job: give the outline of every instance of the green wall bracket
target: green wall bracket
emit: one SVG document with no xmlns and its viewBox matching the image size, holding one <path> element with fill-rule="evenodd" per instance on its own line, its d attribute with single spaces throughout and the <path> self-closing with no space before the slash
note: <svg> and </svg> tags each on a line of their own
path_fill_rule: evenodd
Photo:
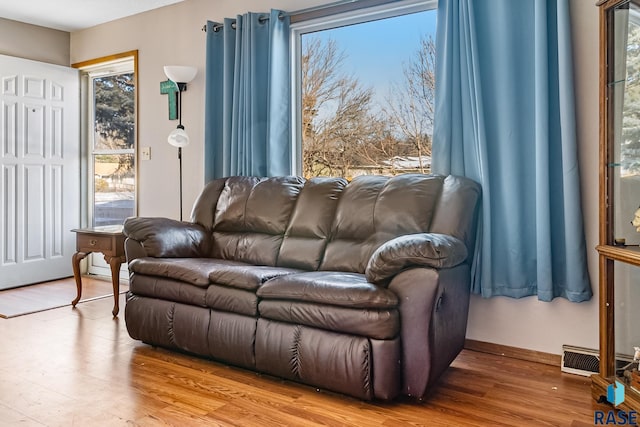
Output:
<svg viewBox="0 0 640 427">
<path fill-rule="evenodd" d="M 178 88 L 177 84 L 170 80 L 160 82 L 160 94 L 168 94 L 168 102 L 169 120 L 178 120 L 177 109 L 177 100 Z"/>
</svg>

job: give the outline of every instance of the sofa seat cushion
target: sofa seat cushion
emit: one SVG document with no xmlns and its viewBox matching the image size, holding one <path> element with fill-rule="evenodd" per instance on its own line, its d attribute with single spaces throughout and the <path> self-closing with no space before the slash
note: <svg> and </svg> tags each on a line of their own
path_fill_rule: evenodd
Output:
<svg viewBox="0 0 640 427">
<path fill-rule="evenodd" d="M 153 276 L 165 277 L 192 284 L 197 286 L 206 287 L 209 285 L 209 275 L 220 261 L 208 258 L 159 258 L 146 257 L 133 260 L 129 264 L 129 270 L 134 273 Z"/>
<path fill-rule="evenodd" d="M 264 283 L 273 278 L 291 274 L 299 273 L 303 270 L 283 267 L 261 266 L 256 266 L 234 261 L 220 260 L 216 260 L 216 264 L 209 274 L 208 278 L 211 283 L 245 290 L 254 291 L 260 287 Z"/>
<path fill-rule="evenodd" d="M 398 304 L 398 297 L 391 291 L 368 282 L 363 274 L 355 273 L 324 271 L 315 271 L 296 274 L 291 274 L 274 278 L 263 284 L 257 291 L 257 295 L 262 299 L 293 300 L 335 306 L 376 309 L 395 308 Z"/>
<path fill-rule="evenodd" d="M 336 332 L 340 332 L 352 335 L 357 335 L 375 339 L 394 339 L 400 331 L 400 321 L 398 311 L 394 309 L 368 309 L 333 306 L 289 300 L 262 300 L 259 304 L 260 317 L 292 324 L 299 324 Z"/>
<path fill-rule="evenodd" d="M 254 291 L 251 291 L 224 286 L 220 286 L 211 284 L 206 290 L 204 300 L 206 306 L 216 310 L 246 315 L 256 317 L 258 314 L 258 299 Z"/>
<path fill-rule="evenodd" d="M 177 282 L 176 280 L 164 277 L 138 274 L 134 274 L 130 276 L 129 285 L 129 291 L 135 295 L 182 303 L 190 305 L 207 307 L 206 298 L 207 289 L 184 282 Z"/>
<path fill-rule="evenodd" d="M 197 286 L 206 287 L 211 283 L 225 286 L 254 291 L 263 283 L 271 278 L 286 274 L 298 273 L 302 270 L 280 267 L 256 266 L 237 261 L 208 258 L 156 258 L 147 257 L 135 259 L 128 265 L 131 272 L 147 275 L 165 277 L 193 284 Z"/>
</svg>

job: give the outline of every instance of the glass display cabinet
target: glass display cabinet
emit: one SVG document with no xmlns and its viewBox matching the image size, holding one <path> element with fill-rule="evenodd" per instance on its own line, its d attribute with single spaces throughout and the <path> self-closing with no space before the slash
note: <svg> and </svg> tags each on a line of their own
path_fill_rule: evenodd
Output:
<svg viewBox="0 0 640 427">
<path fill-rule="evenodd" d="M 640 187 L 640 0 L 603 0 L 598 2 L 600 9 L 600 179 L 599 244 L 597 248 L 599 255 L 599 314 L 600 372 L 592 377 L 592 396 L 599 401 L 606 401 L 607 387 L 617 380 L 625 385 L 625 399 L 622 408 L 640 411 L 640 375 L 637 370 L 640 356 L 640 330 Z"/>
</svg>

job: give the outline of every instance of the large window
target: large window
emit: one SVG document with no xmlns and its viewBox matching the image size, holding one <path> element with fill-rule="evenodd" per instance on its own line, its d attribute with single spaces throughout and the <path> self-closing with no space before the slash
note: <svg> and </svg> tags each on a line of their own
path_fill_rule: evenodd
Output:
<svg viewBox="0 0 640 427">
<path fill-rule="evenodd" d="M 433 129 L 435 78 L 435 57 L 436 1 L 413 1 L 364 10 L 292 25 L 297 68 L 295 74 L 297 91 L 294 107 L 295 120 L 298 125 L 297 142 L 298 171 L 305 176 L 342 176 L 349 179 L 362 174 L 383 174 L 390 175 L 409 172 L 429 172 L 431 164 L 431 140 Z"/>
</svg>

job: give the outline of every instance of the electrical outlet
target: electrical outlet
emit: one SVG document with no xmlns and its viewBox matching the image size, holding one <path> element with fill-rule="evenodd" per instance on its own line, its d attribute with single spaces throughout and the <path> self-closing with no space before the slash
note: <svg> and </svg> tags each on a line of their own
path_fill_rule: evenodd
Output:
<svg viewBox="0 0 640 427">
<path fill-rule="evenodd" d="M 145 147 L 141 147 L 140 153 L 141 159 L 142 160 L 150 160 L 151 158 L 151 147 L 147 146 Z"/>
</svg>

